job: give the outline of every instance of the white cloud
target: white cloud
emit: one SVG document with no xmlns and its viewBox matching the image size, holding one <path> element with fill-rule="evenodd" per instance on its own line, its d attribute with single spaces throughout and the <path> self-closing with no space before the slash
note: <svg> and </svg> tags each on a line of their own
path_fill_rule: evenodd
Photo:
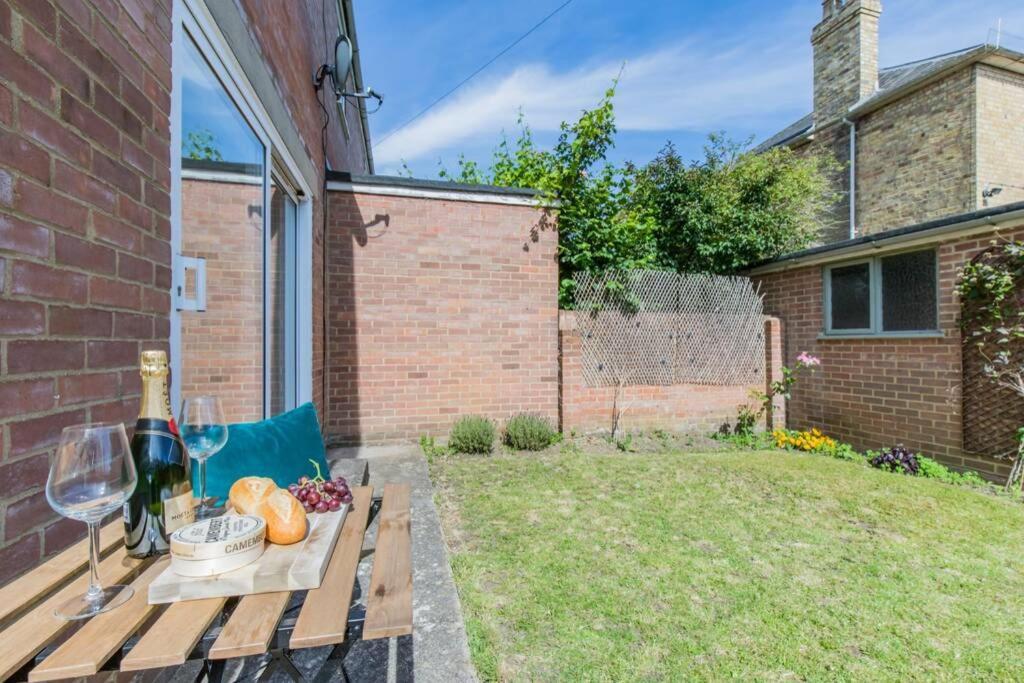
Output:
<svg viewBox="0 0 1024 683">
<path fill-rule="evenodd" d="M 807 14 L 787 14 L 769 25 L 745 26 L 727 38 L 692 32 L 687 39 L 634 55 L 615 55 L 599 62 L 560 72 L 542 63 L 527 63 L 503 74 L 486 74 L 402 130 L 384 132 L 373 154 L 382 166 L 434 157 L 481 141 L 496 142 L 501 130 L 513 130 L 520 108 L 536 131 L 555 131 L 561 121 L 575 118 L 581 109 L 593 106 L 626 62 L 615 101 L 619 131 L 678 131 L 701 132 L 718 129 L 759 129 L 768 121 L 790 121 L 810 110 L 812 70 Z M 1006 28 L 1024 35 L 1024 10 L 1014 2 L 1001 2 L 980 12 L 974 0 L 935 3 L 931 0 L 903 0 L 882 16 L 882 66 L 965 47 L 985 40 L 986 32 L 1002 14 Z M 1011 47 L 1024 48 L 1024 39 Z"/>
<path fill-rule="evenodd" d="M 525 64 L 506 74 L 484 79 L 459 93 L 382 142 L 374 150 L 375 158 L 382 164 L 421 159 L 457 144 L 485 136 L 495 141 L 499 131 L 513 128 L 520 108 L 535 131 L 555 130 L 562 120 L 574 118 L 580 110 L 594 105 L 625 63 L 616 98 L 617 123 L 620 130 L 654 131 L 665 130 L 703 130 L 764 116 L 767 112 L 790 109 L 809 98 L 809 86 L 799 87 L 807 69 L 801 55 L 769 45 L 743 44 L 721 51 L 697 42 L 687 42 L 619 61 L 611 60 L 557 74 L 545 64 Z"/>
</svg>

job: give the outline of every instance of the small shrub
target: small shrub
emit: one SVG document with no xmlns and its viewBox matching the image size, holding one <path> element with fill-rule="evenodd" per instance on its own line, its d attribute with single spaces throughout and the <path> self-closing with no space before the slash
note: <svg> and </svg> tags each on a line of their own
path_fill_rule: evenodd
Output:
<svg viewBox="0 0 1024 683">
<path fill-rule="evenodd" d="M 937 479 L 946 483 L 956 485 L 984 487 L 988 484 L 981 476 L 974 472 L 957 472 L 930 458 L 918 455 L 919 470 L 918 475 L 927 478 Z"/>
<path fill-rule="evenodd" d="M 419 440 L 420 446 L 428 462 L 432 462 L 436 458 L 449 454 L 449 449 L 436 443 L 433 436 L 422 435 Z"/>
<path fill-rule="evenodd" d="M 619 451 L 626 452 L 636 452 L 633 443 L 633 435 L 628 432 L 625 436 L 614 439 L 614 444 Z"/>
<path fill-rule="evenodd" d="M 495 428 L 492 422 L 485 417 L 472 415 L 459 418 L 453 426 L 449 437 L 448 448 L 453 452 L 467 454 L 488 454 L 492 452 L 495 438 Z"/>
<path fill-rule="evenodd" d="M 753 434 L 759 417 L 759 414 L 746 405 L 742 405 L 738 407 L 736 422 L 733 428 L 733 433 L 737 435 L 748 436 Z"/>
<path fill-rule="evenodd" d="M 920 463 L 916 455 L 901 444 L 891 449 L 877 453 L 869 461 L 872 467 L 888 471 L 917 476 L 920 470 Z"/>
<path fill-rule="evenodd" d="M 503 444 L 515 450 L 540 451 L 556 442 L 558 434 L 547 419 L 537 415 L 522 413 L 514 416 L 508 420 L 503 433 Z"/>
</svg>

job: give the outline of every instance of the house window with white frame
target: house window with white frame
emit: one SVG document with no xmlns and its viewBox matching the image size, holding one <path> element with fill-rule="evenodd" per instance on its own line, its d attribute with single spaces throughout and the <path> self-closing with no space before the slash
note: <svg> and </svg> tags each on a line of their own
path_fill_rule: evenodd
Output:
<svg viewBox="0 0 1024 683">
<path fill-rule="evenodd" d="M 825 335 L 842 336 L 909 336 L 938 333 L 938 275 L 936 251 L 932 248 L 880 256 L 828 266 L 824 270 L 824 301 Z"/>
</svg>

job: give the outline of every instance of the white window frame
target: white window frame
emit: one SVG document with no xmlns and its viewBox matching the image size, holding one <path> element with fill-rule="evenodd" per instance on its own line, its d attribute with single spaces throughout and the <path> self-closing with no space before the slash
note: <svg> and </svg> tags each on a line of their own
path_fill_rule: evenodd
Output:
<svg viewBox="0 0 1024 683">
<path fill-rule="evenodd" d="M 182 236 L 181 213 L 181 178 L 182 104 L 181 100 L 182 46 L 187 38 L 193 40 L 231 98 L 264 146 L 263 216 L 265 240 L 264 257 L 264 280 L 266 284 L 266 243 L 269 239 L 270 201 L 270 177 L 273 172 L 276 179 L 297 201 L 295 233 L 297 306 L 295 311 L 296 325 L 295 337 L 297 348 L 295 387 L 297 405 L 312 400 L 313 376 L 313 350 L 312 289 L 313 265 L 313 193 L 275 127 L 271 118 L 206 6 L 204 0 L 174 0 L 172 38 L 171 143 L 171 211 L 172 299 L 169 342 L 172 372 L 180 377 L 182 357 L 181 346 L 181 318 L 173 295 L 183 283 L 184 272 L 179 266 Z M 268 386 L 267 316 L 264 311 L 264 386 Z M 180 382 L 171 381 L 171 398 L 174 409 L 181 404 Z M 267 418 L 270 402 L 265 388 L 263 412 Z M 264 295 L 264 307 L 269 299 Z"/>
<path fill-rule="evenodd" d="M 823 284 L 823 338 L 899 337 L 928 337 L 941 336 L 939 325 L 939 302 L 941 295 L 939 274 L 938 251 L 935 247 L 916 247 L 828 265 L 822 268 Z M 882 264 L 883 259 L 903 254 L 930 251 L 935 261 L 935 312 L 936 328 L 926 330 L 888 331 L 883 329 Z M 832 279 L 831 275 L 833 270 L 864 264 L 869 265 L 869 310 L 870 324 L 868 328 L 852 329 L 833 329 L 832 324 Z"/>
</svg>

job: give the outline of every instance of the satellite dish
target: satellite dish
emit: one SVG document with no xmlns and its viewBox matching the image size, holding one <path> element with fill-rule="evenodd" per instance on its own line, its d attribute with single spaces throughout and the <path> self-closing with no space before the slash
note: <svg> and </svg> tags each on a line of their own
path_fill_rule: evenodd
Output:
<svg viewBox="0 0 1024 683">
<path fill-rule="evenodd" d="M 341 97 L 346 83 L 352 67 L 353 53 L 352 44 L 346 35 L 339 35 L 336 41 L 334 51 L 334 64 L 330 69 L 330 73 L 336 97 Z"/>
<path fill-rule="evenodd" d="M 329 76 L 333 87 L 333 92 L 343 116 L 345 112 L 346 98 L 351 97 L 362 100 L 371 99 L 376 100 L 378 107 L 369 113 L 373 113 L 379 109 L 383 101 L 383 96 L 369 88 L 360 92 L 345 92 L 345 85 L 352 70 L 353 58 L 353 47 L 349 38 L 344 35 L 339 35 L 335 43 L 334 64 L 322 64 L 315 72 L 313 76 L 313 83 L 315 90 L 319 91 L 323 88 L 325 79 Z"/>
</svg>

